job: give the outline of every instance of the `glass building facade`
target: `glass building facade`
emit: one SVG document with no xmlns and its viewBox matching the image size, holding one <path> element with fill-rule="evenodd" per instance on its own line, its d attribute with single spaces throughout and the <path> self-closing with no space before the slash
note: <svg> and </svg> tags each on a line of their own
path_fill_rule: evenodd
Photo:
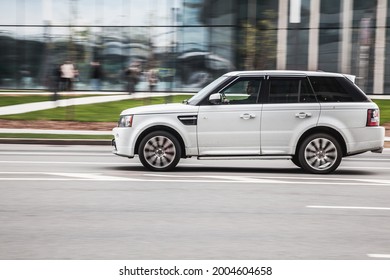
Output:
<svg viewBox="0 0 390 280">
<path fill-rule="evenodd" d="M 165 0 L 0 0 L 0 89 L 49 89 L 55 69 L 66 61 L 72 61 L 79 73 L 74 83 L 74 90 L 90 90 L 91 61 L 99 61 L 103 69 L 103 90 L 121 91 L 126 89 L 125 69 L 136 62 L 142 70 L 135 90 L 148 91 L 147 72 L 151 69 L 156 69 L 159 79 L 156 91 L 195 91 L 223 73 L 234 70 L 288 69 L 341 72 L 357 76 L 357 84 L 368 93 L 390 93 L 390 61 L 386 59 L 390 50 L 390 34 L 388 28 L 389 0 Z"/>
</svg>

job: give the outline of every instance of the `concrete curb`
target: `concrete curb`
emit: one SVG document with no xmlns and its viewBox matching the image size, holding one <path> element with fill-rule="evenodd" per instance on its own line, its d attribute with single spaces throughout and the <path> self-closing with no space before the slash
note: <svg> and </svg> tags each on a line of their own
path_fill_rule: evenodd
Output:
<svg viewBox="0 0 390 280">
<path fill-rule="evenodd" d="M 21 134 L 42 134 L 63 135 L 96 135 L 94 136 L 101 135 L 112 135 L 112 130 L 105 131 L 89 130 L 66 130 L 58 129 L 60 130 L 48 129 L 24 129 L 0 128 L 0 133 Z"/>
<path fill-rule="evenodd" d="M 33 138 L 0 138 L 0 144 L 29 144 L 52 145 L 96 145 L 111 146 L 111 140 L 97 139 L 55 139 Z"/>
</svg>

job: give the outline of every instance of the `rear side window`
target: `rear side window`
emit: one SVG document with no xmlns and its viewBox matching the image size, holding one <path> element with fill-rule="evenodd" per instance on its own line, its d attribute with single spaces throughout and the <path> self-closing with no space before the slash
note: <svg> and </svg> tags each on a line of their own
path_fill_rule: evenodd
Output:
<svg viewBox="0 0 390 280">
<path fill-rule="evenodd" d="M 314 94 L 306 77 L 299 78 L 293 77 L 270 77 L 269 82 L 269 90 L 268 103 L 306 103 L 317 102 L 316 98 Z"/>
<path fill-rule="evenodd" d="M 315 92 L 319 102 L 361 102 L 368 101 L 367 97 L 357 86 L 352 83 L 349 79 L 341 77 L 309 77 L 309 79 Z"/>
</svg>

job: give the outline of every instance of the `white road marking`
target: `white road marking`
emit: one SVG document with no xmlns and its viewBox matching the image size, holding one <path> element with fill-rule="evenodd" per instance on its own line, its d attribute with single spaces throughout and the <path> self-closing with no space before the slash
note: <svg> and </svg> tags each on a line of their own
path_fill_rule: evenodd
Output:
<svg viewBox="0 0 390 280">
<path fill-rule="evenodd" d="M 343 158 L 343 161 L 390 161 L 390 159 L 388 158 L 372 158 L 366 157 L 368 158 Z"/>
<path fill-rule="evenodd" d="M 389 170 L 390 168 L 390 167 L 374 166 L 375 167 L 371 166 L 367 166 L 355 167 L 349 167 L 341 166 L 343 167 L 339 167 L 339 169 L 345 169 L 362 170 L 362 171 L 365 170 L 369 169 L 374 170 Z"/>
<path fill-rule="evenodd" d="M 312 205 L 308 205 L 307 208 L 333 209 L 344 209 L 361 210 L 390 210 L 390 208 L 388 207 L 374 207 L 356 206 L 330 206 Z"/>
<path fill-rule="evenodd" d="M 367 254 L 368 257 L 373 258 L 384 258 L 388 259 L 386 258 L 390 259 L 390 254 Z"/>
<path fill-rule="evenodd" d="M 119 162 L 121 161 L 115 162 L 105 162 L 77 161 L 6 161 L 2 160 L 4 161 L 0 161 L 0 163 L 19 164 L 65 164 L 92 165 L 108 165 L 129 166 L 142 166 L 141 163 L 133 162 Z M 200 166 L 205 166 L 202 164 L 181 164 L 181 166 L 193 167 Z"/>
<path fill-rule="evenodd" d="M 232 176 L 210 175 L 176 175 L 154 174 L 143 174 L 145 176 L 156 177 L 160 177 L 181 178 L 198 178 L 215 179 L 225 181 L 231 181 L 247 183 L 284 183 L 284 181 L 276 180 L 273 179 L 276 177 L 270 177 L 266 179 L 262 178 L 257 178 L 241 176 Z"/>
<path fill-rule="evenodd" d="M 252 176 L 250 177 L 237 175 L 237 176 L 208 175 L 195 175 L 169 174 L 145 173 L 144 176 L 154 177 L 173 178 L 213 178 L 225 180 L 230 180 L 242 182 L 261 183 L 274 183 L 297 184 L 307 184 L 330 185 L 355 185 L 359 183 L 366 185 L 386 185 L 390 186 L 390 180 L 380 179 L 367 179 L 345 178 L 324 177 L 310 176 L 306 177 L 298 176 L 280 176 L 276 177 L 268 176 Z M 312 181 L 315 180 L 315 183 Z"/>
<path fill-rule="evenodd" d="M 69 164 L 92 165 L 136 165 L 141 166 L 141 163 L 129 162 L 100 162 L 80 161 L 76 162 L 72 161 L 37 161 L 23 160 L 25 161 L 17 160 L 2 160 L 0 163 L 5 163 L 26 164 L 24 163 L 31 164 Z M 361 170 L 390 170 L 390 167 L 376 166 L 377 167 L 367 166 L 345 167 L 343 166 L 339 168 L 340 170 L 344 169 Z M 179 164 L 179 166 L 193 167 L 198 166 L 206 166 L 205 164 L 193 163 L 186 163 L 184 162 Z M 93 155 L 97 156 L 102 154 L 93 154 L 87 153 L 81 154 L 77 153 L 73 154 L 71 153 L 67 155 L 80 155 L 84 156 Z M 222 166 L 210 166 L 210 170 L 217 167 L 225 167 L 221 165 Z M 240 166 L 230 166 L 226 168 L 234 169 Z M 327 177 L 322 177 L 322 179 L 330 180 L 333 178 Z M 264 168 L 269 168 L 262 166 L 258 166 L 259 169 Z M 104 154 L 105 156 L 109 155 L 110 156 L 116 156 L 111 154 Z M 312 180 L 314 178 L 312 177 L 304 179 Z M 53 153 L 52 155 L 61 155 L 59 154 Z M 252 168 L 255 166 L 248 166 L 248 168 Z M 319 177 L 315 177 L 316 179 L 320 179 Z M 272 168 L 277 170 L 277 167 Z M 63 153 L 60 154 L 63 155 Z"/>
<path fill-rule="evenodd" d="M 52 172 L 54 173 L 48 172 L 0 172 L 0 175 L 5 174 L 18 175 L 18 177 L 0 177 L 0 181 L 144 181 L 141 179 L 120 177 L 114 176 L 108 176 L 100 174 L 92 173 L 58 173 Z M 49 176 L 49 177 L 25 177 L 21 177 L 22 174 L 28 175 Z M 51 176 L 56 176 L 54 177 L 50 177 Z"/>
<path fill-rule="evenodd" d="M 70 177 L 72 178 L 89 180 L 98 181 L 130 181 L 128 180 L 135 181 L 140 181 L 139 179 L 133 178 L 122 177 L 114 176 L 108 176 L 100 174 L 94 173 L 64 173 L 62 172 L 58 173 L 54 172 L 46 173 L 46 174 L 56 176 Z"/>
<path fill-rule="evenodd" d="M 136 174 L 137 178 L 131 177 L 127 177 L 125 173 L 118 175 L 108 175 L 97 173 L 58 172 L 49 172 L 44 171 L 40 172 L 0 172 L 0 181 L 24 181 L 28 180 L 37 181 L 41 180 L 44 181 L 66 181 L 73 180 L 78 181 L 82 180 L 97 181 L 131 181 L 154 182 L 173 182 L 196 183 L 238 183 L 261 184 L 280 184 L 311 185 L 342 185 L 381 186 L 390 186 L 390 180 L 366 179 L 362 180 L 349 178 L 328 178 L 323 180 L 320 178 L 311 176 L 307 177 L 277 176 L 279 177 L 263 176 L 256 176 L 208 175 L 160 174 L 152 173 Z M 316 182 L 312 182 L 314 178 Z"/>
</svg>

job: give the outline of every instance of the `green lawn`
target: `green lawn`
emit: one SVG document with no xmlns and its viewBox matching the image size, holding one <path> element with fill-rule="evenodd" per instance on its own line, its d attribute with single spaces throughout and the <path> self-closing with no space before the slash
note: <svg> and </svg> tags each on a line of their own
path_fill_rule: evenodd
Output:
<svg viewBox="0 0 390 280">
<path fill-rule="evenodd" d="M 388 123 L 390 123 L 390 100 L 381 100 L 375 99 L 377 100 L 372 100 L 379 106 L 380 110 L 380 116 L 381 124 Z"/>
<path fill-rule="evenodd" d="M 0 116 L 1 119 L 16 120 L 52 120 L 61 121 L 65 120 L 69 121 L 98 122 L 115 122 L 119 119 L 119 114 L 125 109 L 143 105 L 171 103 L 179 103 L 191 96 L 189 95 L 177 95 L 179 96 L 157 97 L 138 99 L 132 99 L 112 102 L 83 105 L 64 107 L 60 107 L 52 109 L 37 111 L 21 114 L 2 116 Z"/>
<path fill-rule="evenodd" d="M 19 94 L 17 95 L 0 95 L 0 107 L 5 106 L 15 105 L 27 103 L 41 102 L 48 101 L 53 101 L 52 96 L 51 94 L 47 95 L 29 95 Z M 85 95 L 58 95 L 58 100 L 63 99 L 78 98 L 83 97 L 87 97 L 98 96 L 96 95 L 87 95 L 83 94 Z"/>
<path fill-rule="evenodd" d="M 0 95 L 0 107 L 5 106 L 15 105 L 27 103 L 40 102 L 45 101 L 49 101 L 51 100 L 51 96 L 47 96 L 37 95 L 38 96 L 30 95 L 11 96 L 5 95 Z"/>
</svg>

